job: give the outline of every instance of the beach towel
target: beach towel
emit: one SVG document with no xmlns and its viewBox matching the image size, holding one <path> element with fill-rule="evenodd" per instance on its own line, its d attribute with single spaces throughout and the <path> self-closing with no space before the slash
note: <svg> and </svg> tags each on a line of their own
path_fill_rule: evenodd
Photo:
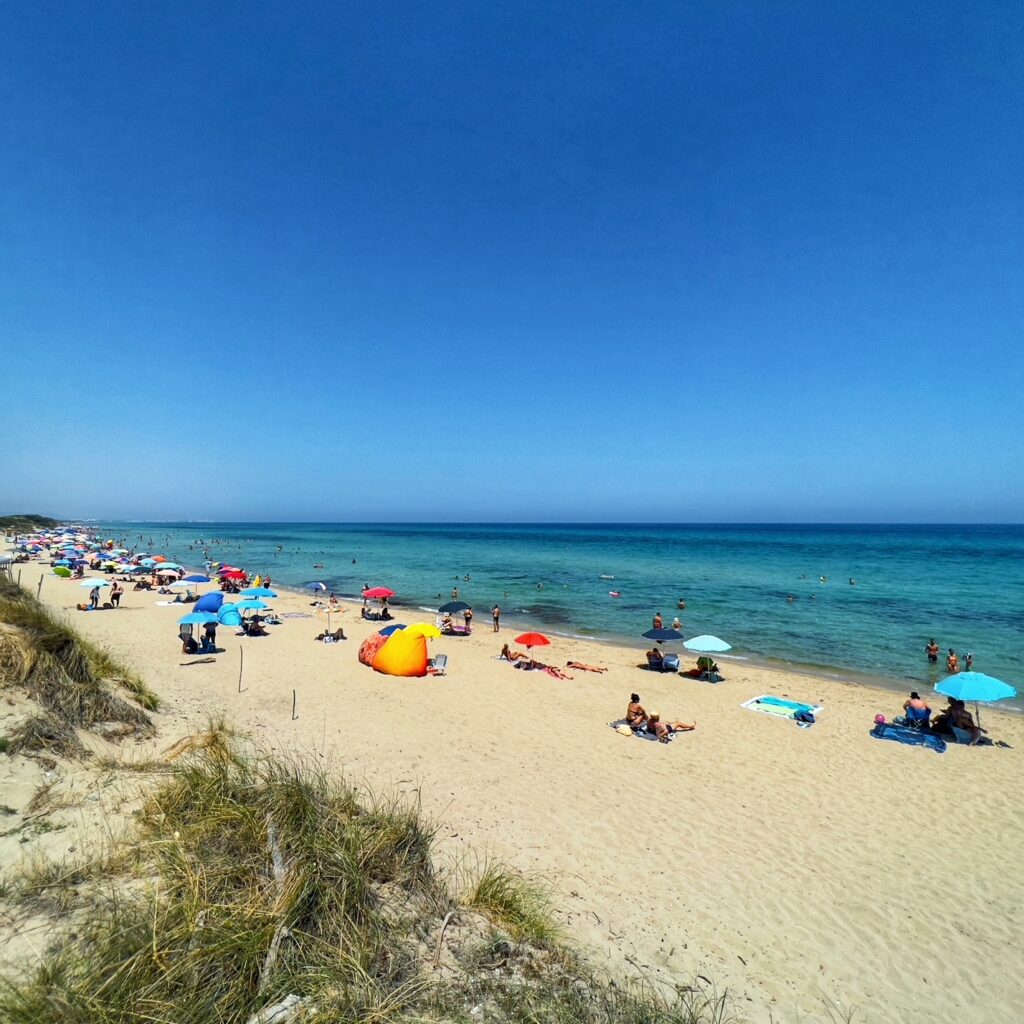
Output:
<svg viewBox="0 0 1024 1024">
<path fill-rule="evenodd" d="M 625 718 L 608 723 L 609 727 L 618 732 L 620 731 L 620 726 L 630 730 L 631 735 L 634 737 L 657 743 L 658 739 L 654 734 L 650 733 L 644 727 L 634 732 L 630 727 Z M 670 733 L 668 739 L 670 743 L 675 739 L 675 733 Z"/>
<path fill-rule="evenodd" d="M 795 721 L 802 728 L 809 728 L 814 724 L 813 720 L 824 711 L 823 706 L 807 704 L 765 694 L 742 702 L 740 706 L 758 712 Z"/>
<path fill-rule="evenodd" d="M 947 746 L 941 736 L 910 727 L 883 722 L 876 724 L 869 734 L 876 738 L 892 740 L 908 745 L 918 745 L 925 746 L 939 753 L 945 753 Z"/>
<path fill-rule="evenodd" d="M 312 614 L 301 612 L 286 612 L 281 614 L 281 618 L 312 618 Z"/>
</svg>

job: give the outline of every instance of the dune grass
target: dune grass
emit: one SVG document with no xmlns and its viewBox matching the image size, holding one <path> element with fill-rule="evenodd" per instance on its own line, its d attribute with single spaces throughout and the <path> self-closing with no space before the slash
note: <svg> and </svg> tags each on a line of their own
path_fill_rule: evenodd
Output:
<svg viewBox="0 0 1024 1024">
<path fill-rule="evenodd" d="M 25 897 L 61 906 L 53 887 L 109 880 L 107 896 L 77 906 L 73 935 L 55 945 L 33 975 L 0 981 L 0 1023 L 9 1024 L 56 1020 L 72 1024 L 135 1024 L 191 1020 L 246 1024 L 260 1011 L 277 1006 L 282 1019 L 309 1024 L 348 1021 L 533 1021 L 539 1024 L 589 1024 L 650 1021 L 660 1024 L 723 1024 L 725 1000 L 704 1000 L 687 989 L 668 999 L 638 986 L 601 977 L 560 943 L 545 890 L 496 863 L 487 863 L 463 892 L 435 868 L 432 827 L 416 809 L 395 801 L 366 799 L 317 764 L 253 752 L 213 729 L 199 750 L 175 762 L 172 776 L 156 780 L 135 822 L 129 886 L 113 877 L 127 862 L 110 855 L 101 869 L 77 864 L 34 865 L 22 888 Z"/>
<path fill-rule="evenodd" d="M 143 732 L 151 729 L 152 723 L 145 711 L 157 707 L 157 698 L 137 676 L 80 635 L 68 624 L 60 620 L 24 589 L 8 580 L 0 580 L 0 680 L 4 686 L 23 688 L 51 717 L 43 716 L 29 727 L 27 737 L 53 735 L 48 748 L 56 750 L 61 742 L 74 752 L 74 744 L 67 739 L 67 731 L 106 721 L 127 722 Z M 61 723 L 64 739 L 59 741 L 53 716 Z M 119 694 L 118 687 L 132 694 L 132 702 Z M 19 749 L 31 749 L 21 740 Z"/>
</svg>

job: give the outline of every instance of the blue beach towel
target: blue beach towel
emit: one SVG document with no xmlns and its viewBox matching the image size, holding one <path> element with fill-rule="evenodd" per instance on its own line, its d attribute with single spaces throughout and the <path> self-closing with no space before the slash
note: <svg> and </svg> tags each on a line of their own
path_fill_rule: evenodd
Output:
<svg viewBox="0 0 1024 1024">
<path fill-rule="evenodd" d="M 918 729 L 897 725 L 888 722 L 876 724 L 870 733 L 874 738 L 893 740 L 908 745 L 920 745 L 928 747 L 939 753 L 946 752 L 946 742 L 938 735 L 924 732 Z"/>
</svg>

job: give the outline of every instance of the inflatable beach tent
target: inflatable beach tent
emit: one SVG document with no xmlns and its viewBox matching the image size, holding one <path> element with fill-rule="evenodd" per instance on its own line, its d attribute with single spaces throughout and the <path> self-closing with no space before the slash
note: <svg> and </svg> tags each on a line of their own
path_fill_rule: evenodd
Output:
<svg viewBox="0 0 1024 1024">
<path fill-rule="evenodd" d="M 411 633 L 405 630 L 397 630 L 387 636 L 374 634 L 365 640 L 360 648 L 358 657 L 361 662 L 384 674 L 395 676 L 416 677 L 427 675 L 429 660 L 426 637 L 420 633 Z"/>
</svg>

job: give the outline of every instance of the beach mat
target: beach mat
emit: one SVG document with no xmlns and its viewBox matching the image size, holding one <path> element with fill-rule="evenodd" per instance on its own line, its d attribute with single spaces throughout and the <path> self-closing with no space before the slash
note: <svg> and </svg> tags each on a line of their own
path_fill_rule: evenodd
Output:
<svg viewBox="0 0 1024 1024">
<path fill-rule="evenodd" d="M 795 721 L 795 715 L 800 712 L 808 712 L 816 718 L 824 711 L 824 707 L 819 705 L 813 705 L 781 698 L 768 694 L 764 694 L 741 703 L 741 707 L 754 711 Z M 797 725 L 808 728 L 813 723 L 797 721 Z"/>
<path fill-rule="evenodd" d="M 940 735 L 887 722 L 876 724 L 869 732 L 875 738 L 891 740 L 909 745 L 925 746 L 939 753 L 945 753 L 947 745 Z"/>
<path fill-rule="evenodd" d="M 634 731 L 630 730 L 633 737 L 657 743 L 658 741 L 657 737 L 649 732 L 645 729 Z M 628 723 L 625 718 L 607 723 L 610 728 L 617 731 L 622 725 L 628 727 Z M 675 733 L 669 735 L 669 743 L 675 739 Z"/>
</svg>

